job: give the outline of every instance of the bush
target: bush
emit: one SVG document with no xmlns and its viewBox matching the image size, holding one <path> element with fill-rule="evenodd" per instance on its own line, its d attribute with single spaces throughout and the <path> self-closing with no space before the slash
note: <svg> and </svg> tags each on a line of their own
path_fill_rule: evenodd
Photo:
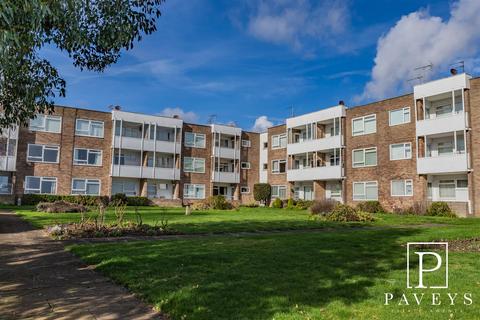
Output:
<svg viewBox="0 0 480 320">
<path fill-rule="evenodd" d="M 209 206 L 210 209 L 221 210 L 226 210 L 231 209 L 233 208 L 232 204 L 227 201 L 223 195 L 215 195 L 217 196 L 212 196 L 208 198 L 208 202 Z"/>
<path fill-rule="evenodd" d="M 22 197 L 22 205 L 36 205 L 42 202 L 47 202 L 52 203 L 56 201 L 64 201 L 72 203 L 79 204 L 86 206 L 93 206 L 97 205 L 101 203 L 105 205 L 109 203 L 109 198 L 106 196 L 79 195 L 59 195 L 37 194 L 24 194 Z"/>
<path fill-rule="evenodd" d="M 313 201 L 307 200 L 297 200 L 295 206 L 296 209 L 302 210 L 306 210 L 312 206 L 313 205 Z"/>
<path fill-rule="evenodd" d="M 210 205 L 209 204 L 206 200 L 201 200 L 203 201 L 198 201 L 191 204 L 190 206 L 192 210 L 197 210 L 195 211 L 202 210 L 206 210 L 210 209 Z"/>
<path fill-rule="evenodd" d="M 271 203 L 272 208 L 281 208 L 283 207 L 283 203 L 281 199 L 280 198 L 276 198 L 272 203 L 272 205 Z"/>
<path fill-rule="evenodd" d="M 430 216 L 453 217 L 456 217 L 456 215 L 451 209 L 446 202 L 432 202 L 430 206 L 427 211 L 427 215 Z"/>
<path fill-rule="evenodd" d="M 126 197 L 126 204 L 129 206 L 147 206 L 151 205 L 151 201 L 146 197 L 136 196 L 132 196 L 134 197 Z"/>
<path fill-rule="evenodd" d="M 311 214 L 321 215 L 325 215 L 331 213 L 337 204 L 338 203 L 336 200 L 330 199 L 326 199 L 322 200 L 317 200 L 313 202 L 309 209 Z"/>
<path fill-rule="evenodd" d="M 80 204 L 72 203 L 66 201 L 60 200 L 59 201 L 51 202 L 44 202 L 38 203 L 36 207 L 37 211 L 41 212 L 54 213 L 80 213 L 85 212 L 88 210 L 87 209 L 84 205 Z"/>
<path fill-rule="evenodd" d="M 259 207 L 259 204 L 257 202 L 253 201 L 248 203 L 242 204 L 241 203 L 240 207 L 255 208 Z"/>
<path fill-rule="evenodd" d="M 427 207 L 426 202 L 422 201 L 417 201 L 413 203 L 413 204 L 408 210 L 409 214 L 416 215 L 426 215 L 428 207 L 427 209 Z"/>
<path fill-rule="evenodd" d="M 295 206 L 295 201 L 291 198 L 289 198 L 285 207 L 287 209 L 293 209 Z"/>
<path fill-rule="evenodd" d="M 371 213 L 365 212 L 344 204 L 337 204 L 334 208 L 331 213 L 325 216 L 326 220 L 330 221 L 343 222 L 366 222 L 375 220 Z"/>
<path fill-rule="evenodd" d="M 271 194 L 271 188 L 270 184 L 266 183 L 259 183 L 254 185 L 254 191 L 253 189 L 254 198 L 256 201 L 260 201 L 264 203 L 267 203 L 270 198 Z"/>
<path fill-rule="evenodd" d="M 110 201 L 116 203 L 127 204 L 128 200 L 128 197 L 123 193 L 117 193 L 113 195 L 112 194 Z"/>
<path fill-rule="evenodd" d="M 364 201 L 366 202 L 362 202 L 357 205 L 357 209 L 360 211 L 371 213 L 384 213 L 385 211 L 381 205 L 379 201 Z"/>
</svg>

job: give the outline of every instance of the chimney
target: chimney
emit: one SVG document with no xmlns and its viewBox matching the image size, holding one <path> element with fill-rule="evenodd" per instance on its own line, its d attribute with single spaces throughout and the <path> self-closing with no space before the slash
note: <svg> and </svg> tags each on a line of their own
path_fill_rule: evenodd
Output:
<svg viewBox="0 0 480 320">
<path fill-rule="evenodd" d="M 179 115 L 173 115 L 173 118 L 176 119 L 180 119 Z"/>
<path fill-rule="evenodd" d="M 345 106 L 345 104 L 343 100 L 340 100 L 338 104 L 344 106 Z"/>
<path fill-rule="evenodd" d="M 456 75 L 457 74 L 457 70 L 455 68 L 451 68 L 450 71 L 451 75 Z"/>
</svg>

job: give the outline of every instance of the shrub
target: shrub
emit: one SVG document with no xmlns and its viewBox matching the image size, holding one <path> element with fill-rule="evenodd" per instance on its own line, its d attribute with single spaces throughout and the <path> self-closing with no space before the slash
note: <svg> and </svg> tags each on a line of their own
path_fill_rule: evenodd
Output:
<svg viewBox="0 0 480 320">
<path fill-rule="evenodd" d="M 313 205 L 313 201 L 307 200 L 297 200 L 295 206 L 296 209 L 302 210 L 306 210 L 312 206 Z"/>
<path fill-rule="evenodd" d="M 53 202 L 44 202 L 38 203 L 36 207 L 37 211 L 43 212 L 54 213 L 79 213 L 86 212 L 87 208 L 81 204 L 72 203 L 61 200 Z"/>
<path fill-rule="evenodd" d="M 363 222 L 374 221 L 374 218 L 371 213 L 358 210 L 350 206 L 343 204 L 337 204 L 334 208 L 331 213 L 325 216 L 326 220 L 330 221 L 345 222 L 356 222 L 354 221 Z"/>
<path fill-rule="evenodd" d="M 260 207 L 259 206 L 259 204 L 257 202 L 253 201 L 245 204 L 240 205 L 241 207 L 254 208 Z"/>
<path fill-rule="evenodd" d="M 254 185 L 254 191 L 253 189 L 254 198 L 256 201 L 260 201 L 266 204 L 269 200 L 271 195 L 271 188 L 270 184 L 266 183 L 259 183 Z"/>
<path fill-rule="evenodd" d="M 128 200 L 127 196 L 123 193 L 117 193 L 112 196 L 111 197 L 110 201 L 116 203 L 120 203 L 127 204 Z"/>
<path fill-rule="evenodd" d="M 27 205 L 36 205 L 41 202 L 47 202 L 52 203 L 56 201 L 64 201 L 77 204 L 81 204 L 85 206 L 95 206 L 101 203 L 105 205 L 109 203 L 109 198 L 106 196 L 79 195 L 59 195 L 37 194 L 26 194 L 22 196 L 22 204 Z"/>
<path fill-rule="evenodd" d="M 276 198 L 272 203 L 271 206 L 274 208 L 281 208 L 283 207 L 283 203 L 281 199 L 280 198 Z"/>
<path fill-rule="evenodd" d="M 197 210 L 195 211 L 202 210 L 208 210 L 210 207 L 209 202 L 208 204 L 207 200 L 201 200 L 203 201 L 198 201 L 191 204 L 190 206 L 192 210 Z"/>
<path fill-rule="evenodd" d="M 208 202 L 209 206 L 210 209 L 221 210 L 226 210 L 231 209 L 233 208 L 232 204 L 227 201 L 223 195 L 215 195 L 217 196 L 212 196 L 208 198 Z"/>
<path fill-rule="evenodd" d="M 338 202 L 332 199 L 325 199 L 323 200 L 317 200 L 313 202 L 309 209 L 311 214 L 321 215 L 325 215 L 331 213 L 335 207 Z"/>
<path fill-rule="evenodd" d="M 456 217 L 456 215 L 451 209 L 446 202 L 432 202 L 430 206 L 427 211 L 427 215 L 430 216 L 455 217 Z"/>
<path fill-rule="evenodd" d="M 287 209 L 293 209 L 295 205 L 295 201 L 291 198 L 289 198 L 285 207 Z"/>
<path fill-rule="evenodd" d="M 413 204 L 408 210 L 409 214 L 416 215 L 425 215 L 427 212 L 427 207 L 426 202 L 422 201 L 417 201 L 413 203 Z"/>
<path fill-rule="evenodd" d="M 129 206 L 147 206 L 151 205 L 151 200 L 146 197 L 136 196 L 132 196 L 134 197 L 126 197 L 126 204 Z"/>
<path fill-rule="evenodd" d="M 366 201 L 358 204 L 357 207 L 358 210 L 370 213 L 383 213 L 385 212 L 379 201 Z"/>
</svg>

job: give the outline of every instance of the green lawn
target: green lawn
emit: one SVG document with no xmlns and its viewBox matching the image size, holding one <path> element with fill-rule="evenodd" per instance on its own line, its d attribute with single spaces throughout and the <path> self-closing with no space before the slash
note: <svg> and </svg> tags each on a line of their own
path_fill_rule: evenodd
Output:
<svg viewBox="0 0 480 320">
<path fill-rule="evenodd" d="M 450 289 L 421 290 L 425 295 L 425 304 L 420 307 L 413 305 L 413 297 L 409 296 L 410 306 L 397 306 L 399 296 L 388 307 L 384 305 L 384 292 L 391 292 L 398 296 L 403 292 L 412 293 L 405 285 L 405 242 L 463 238 L 478 236 L 480 231 L 480 220 L 458 219 L 446 227 L 415 228 L 370 230 L 342 230 L 323 232 L 235 237 L 227 236 L 207 238 L 87 245 L 73 245 L 68 248 L 90 264 L 97 265 L 97 269 L 141 296 L 174 319 L 410 319 L 476 319 L 480 313 L 480 301 L 475 300 L 480 295 L 480 256 L 478 252 L 450 253 Z M 456 306 L 449 306 L 447 292 L 457 293 L 472 292 L 475 303 L 470 306 L 463 305 L 463 298 L 458 298 Z M 432 292 L 440 292 L 442 304 L 439 308 L 428 305 Z"/>
<path fill-rule="evenodd" d="M 326 227 L 340 227 L 335 223 L 328 223 L 312 219 L 306 210 L 295 210 L 264 208 L 241 208 L 237 210 L 223 210 L 194 211 L 190 216 L 186 216 L 183 208 L 140 207 L 139 209 L 144 223 L 152 224 L 165 218 L 173 230 L 183 233 L 207 233 L 230 232 L 301 229 L 312 229 Z M 37 227 L 42 227 L 58 223 L 64 223 L 80 221 L 80 214 L 72 213 L 60 213 L 56 214 L 36 212 L 33 207 L 13 207 L 14 210 L 33 225 Z M 377 220 L 373 223 L 361 224 L 357 223 L 345 224 L 339 226 L 344 227 L 363 225 L 402 225 L 428 223 L 442 224 L 452 222 L 452 219 L 435 217 L 400 216 L 388 214 L 376 214 Z M 128 206 L 126 218 L 135 221 L 134 208 Z M 107 215 L 107 221 L 111 222 L 115 220 L 113 210 L 108 210 Z"/>
</svg>

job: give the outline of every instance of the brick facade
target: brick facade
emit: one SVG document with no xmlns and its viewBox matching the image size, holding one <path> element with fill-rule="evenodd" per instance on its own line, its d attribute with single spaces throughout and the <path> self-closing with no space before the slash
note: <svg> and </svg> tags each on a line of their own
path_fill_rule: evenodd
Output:
<svg viewBox="0 0 480 320">
<path fill-rule="evenodd" d="M 267 173 L 268 181 L 269 185 L 283 185 L 287 186 L 287 198 L 291 193 L 292 185 L 289 184 L 287 180 L 287 173 L 272 173 L 272 160 L 287 160 L 287 148 L 272 148 L 272 138 L 273 136 L 286 133 L 286 125 L 284 124 L 268 128 L 268 161 L 267 165 L 268 175 Z"/>
</svg>

